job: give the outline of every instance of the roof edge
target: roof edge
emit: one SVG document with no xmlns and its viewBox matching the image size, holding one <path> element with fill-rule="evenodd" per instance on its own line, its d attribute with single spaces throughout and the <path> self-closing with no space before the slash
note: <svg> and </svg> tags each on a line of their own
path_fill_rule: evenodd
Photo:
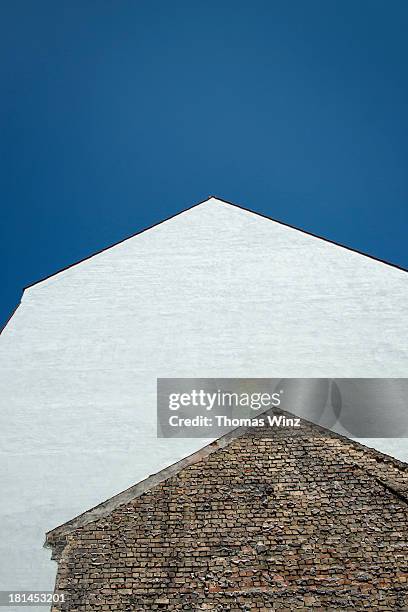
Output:
<svg viewBox="0 0 408 612">
<path fill-rule="evenodd" d="M 156 473 L 151 475 L 125 490 L 117 494 L 68 521 L 58 526 L 52 530 L 46 533 L 45 547 L 51 546 L 51 538 L 62 536 L 79 527 L 81 527 L 108 514 L 122 504 L 138 497 L 158 484 L 177 474 L 184 468 L 196 463 L 202 459 L 207 457 L 214 452 L 226 446 L 248 429 L 244 427 L 240 427 L 231 431 L 207 445 Z"/>
<path fill-rule="evenodd" d="M 10 322 L 16 313 L 18 309 L 21 304 L 23 295 L 24 293 L 24 288 L 23 290 L 20 299 L 18 303 L 11 312 L 10 314 L 0 329 L 0 336 L 1 336 L 3 332 Z"/>
<path fill-rule="evenodd" d="M 26 290 L 55 276 L 75 266 L 128 240 L 160 225 L 212 199 L 214 199 L 247 212 L 310 236 L 334 245 L 388 266 L 404 272 L 408 272 L 408 268 L 399 265 L 377 257 L 327 238 L 277 219 L 251 209 L 243 205 L 235 203 L 215 195 L 211 195 L 206 198 L 190 206 L 185 208 L 174 214 L 128 236 L 97 251 L 54 272 L 28 284 L 23 287 L 22 294 Z M 22 300 L 18 303 L 9 317 L 0 329 L 0 336 L 15 313 Z"/>
<path fill-rule="evenodd" d="M 213 199 L 263 218 L 307 235 L 313 237 L 355 253 L 404 272 L 408 272 L 408 268 L 405 268 L 399 265 L 377 257 L 327 238 L 275 218 L 256 211 L 240 204 L 238 204 L 215 195 L 211 195 L 204 199 L 183 209 L 176 213 L 138 231 L 83 258 L 29 284 L 24 287 L 24 290 L 34 286 L 75 266 L 126 241 L 158 226 Z"/>
<path fill-rule="evenodd" d="M 184 458 L 133 485 L 127 489 L 115 495 L 101 503 L 87 510 L 79 515 L 47 532 L 44 547 L 51 548 L 55 545 L 55 539 L 63 537 L 72 531 L 107 515 L 121 505 L 138 497 L 160 483 L 177 474 L 184 468 L 194 464 L 226 446 L 243 434 L 248 431 L 248 427 L 238 427 Z M 399 470 L 408 471 L 408 464 L 368 446 L 346 436 L 333 431 L 310 421 L 302 417 L 301 421 L 312 428 L 320 431 L 325 437 L 336 438 L 357 449 L 370 453 L 373 458 L 380 462 L 388 463 Z M 274 408 L 266 410 L 263 414 L 274 412 L 291 416 L 296 416 L 289 412 Z M 399 496 L 388 484 L 381 481 L 382 484 Z"/>
<path fill-rule="evenodd" d="M 206 202 L 215 196 L 210 196 L 205 199 L 183 209 L 176 213 L 157 222 L 121 239 L 120 240 L 92 253 L 91 254 L 60 269 L 27 285 L 23 289 L 23 291 L 59 274 L 99 254 L 104 252 L 130 239 L 156 227 Z"/>
<path fill-rule="evenodd" d="M 359 250 L 322 236 L 288 223 L 253 210 L 243 205 L 226 200 L 218 196 L 215 195 L 211 197 L 225 203 L 268 220 L 273 221 L 278 224 L 300 232 L 309 236 L 313 237 L 360 255 L 404 272 L 408 272 L 408 268 L 399 265 Z"/>
</svg>

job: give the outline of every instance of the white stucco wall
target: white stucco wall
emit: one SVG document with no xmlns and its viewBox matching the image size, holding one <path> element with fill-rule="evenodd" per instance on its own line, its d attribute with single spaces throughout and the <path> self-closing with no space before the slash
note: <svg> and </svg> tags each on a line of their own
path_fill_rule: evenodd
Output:
<svg viewBox="0 0 408 612">
<path fill-rule="evenodd" d="M 42 548 L 45 532 L 199 448 L 203 440 L 157 440 L 155 427 L 156 377 L 406 377 L 408 360 L 407 326 L 408 274 L 402 271 L 213 199 L 26 290 L 20 306 L 0 337 L 0 394 L 1 408 L 0 589 L 53 589 L 56 566 Z M 374 446 L 408 461 L 408 440 L 375 440 Z"/>
</svg>

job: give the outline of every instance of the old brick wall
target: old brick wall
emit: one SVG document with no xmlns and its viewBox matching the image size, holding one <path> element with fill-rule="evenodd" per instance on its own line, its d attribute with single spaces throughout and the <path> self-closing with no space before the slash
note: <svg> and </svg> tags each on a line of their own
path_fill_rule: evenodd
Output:
<svg viewBox="0 0 408 612">
<path fill-rule="evenodd" d="M 408 507 L 407 502 L 408 466 L 334 435 L 313 431 L 304 424 L 301 430 L 285 435 L 271 435 L 270 431 L 251 430 L 230 442 L 228 446 L 191 465 L 133 500 L 116 508 L 108 515 L 64 535 L 55 534 L 51 540 L 58 563 L 56 588 L 66 593 L 67 603 L 54 607 L 54 611 L 224 610 L 228 611 L 257 610 L 408 610 Z"/>
</svg>

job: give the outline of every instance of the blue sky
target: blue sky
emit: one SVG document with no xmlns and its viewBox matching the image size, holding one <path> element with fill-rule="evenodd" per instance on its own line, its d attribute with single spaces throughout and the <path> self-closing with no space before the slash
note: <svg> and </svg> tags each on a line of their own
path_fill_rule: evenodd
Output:
<svg viewBox="0 0 408 612">
<path fill-rule="evenodd" d="M 24 286 L 213 194 L 408 268 L 407 226 L 408 205 L 408 3 L 404 1 L 349 0 L 229 1 L 76 1 L 64 2 L 8 0 L 0 8 L 0 84 L 1 286 L 0 322 L 4 322 L 18 302 Z"/>
</svg>

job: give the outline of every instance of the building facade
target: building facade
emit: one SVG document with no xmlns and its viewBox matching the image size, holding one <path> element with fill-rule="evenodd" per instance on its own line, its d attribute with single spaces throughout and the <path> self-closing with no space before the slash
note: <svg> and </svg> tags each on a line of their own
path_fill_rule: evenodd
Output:
<svg viewBox="0 0 408 612">
<path fill-rule="evenodd" d="M 210 199 L 26 288 L 18 308 L 0 335 L 0 455 L 0 590 L 52 590 L 55 579 L 55 565 L 43 549 L 44 533 L 138 482 L 201 449 L 208 441 L 199 439 L 158 439 L 156 429 L 156 385 L 158 377 L 215 378 L 300 378 L 407 377 L 408 365 L 408 275 L 405 271 L 217 199 Z M 371 439 L 365 443 L 402 460 L 408 460 L 407 438 L 402 430 L 400 439 Z M 364 406 L 369 411 L 371 404 L 368 397 Z"/>
<path fill-rule="evenodd" d="M 179 610 L 212 611 L 331 610 L 408 610 L 408 465 L 304 421 L 299 429 L 273 431 L 269 427 L 249 429 L 230 434 L 186 459 L 49 533 L 46 541 L 58 563 L 56 590 L 65 593 L 66 603 L 53 607 L 54 612 Z"/>
</svg>

